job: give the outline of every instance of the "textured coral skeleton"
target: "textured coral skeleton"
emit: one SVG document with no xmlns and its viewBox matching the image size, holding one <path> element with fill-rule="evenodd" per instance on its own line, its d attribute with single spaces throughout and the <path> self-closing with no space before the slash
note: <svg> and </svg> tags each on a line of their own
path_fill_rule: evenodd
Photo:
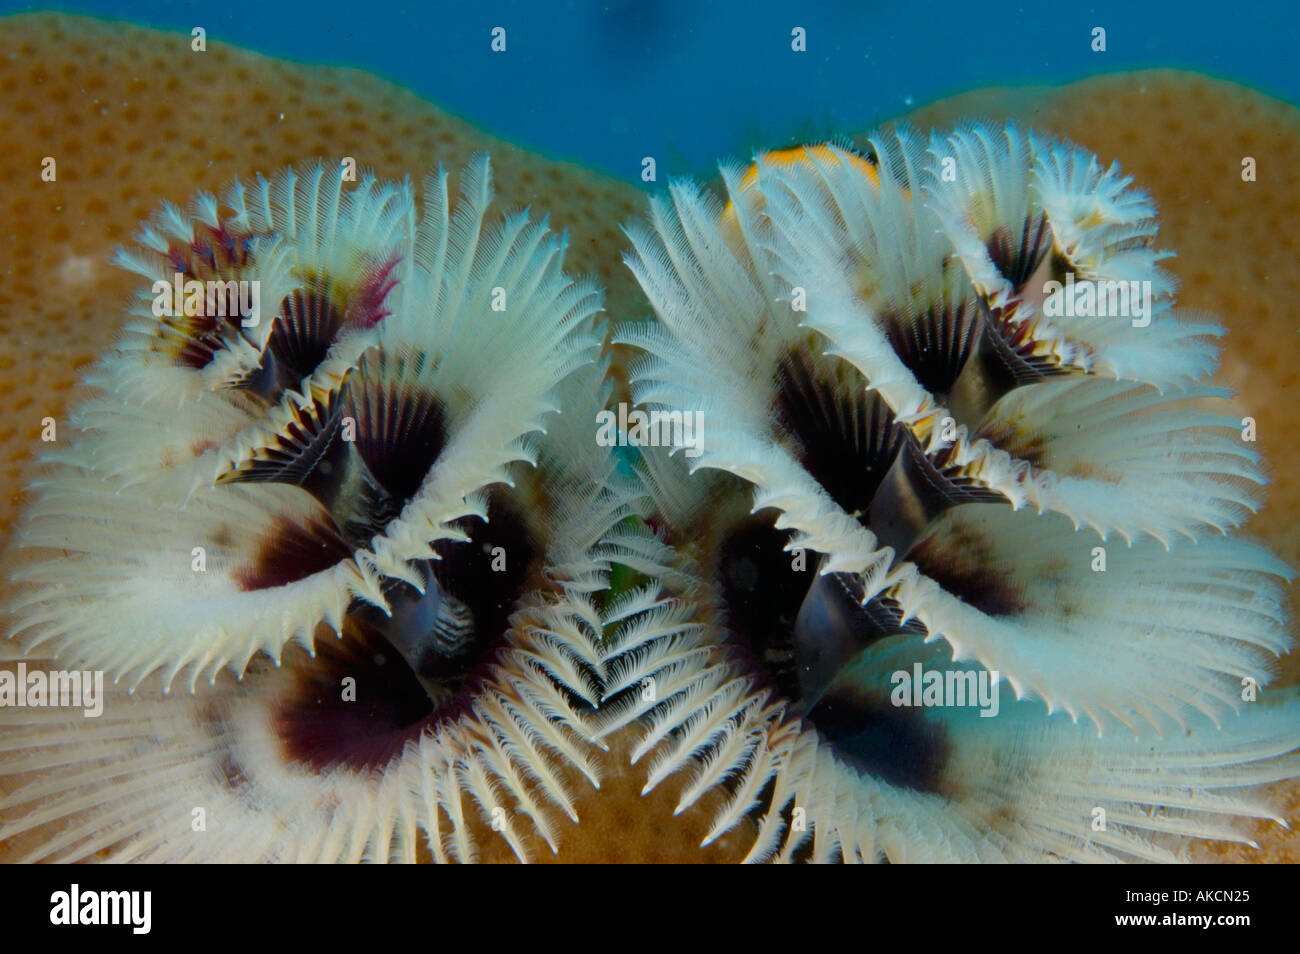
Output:
<svg viewBox="0 0 1300 954">
<path fill-rule="evenodd" d="M 681 181 L 628 228 L 628 264 L 656 312 L 651 321 L 616 314 L 613 339 L 639 351 L 629 383 L 641 406 L 703 415 L 703 457 L 597 447 L 594 421 L 616 384 L 600 354 L 599 289 L 562 273 L 563 243 L 526 214 L 495 209 L 487 160 L 427 178 L 419 216 L 409 183 L 344 182 L 340 169 L 312 165 L 159 211 L 118 263 L 140 277 L 139 300 L 119 345 L 89 376 L 95 391 L 51 456 L 19 539 L 30 550 L 12 606 L 20 644 L 48 666 L 105 669 L 118 682 L 99 721 L 53 710 L 0 709 L 0 771 L 20 781 L 0 803 L 0 840 L 34 835 L 30 859 L 471 860 L 495 837 L 522 860 L 561 845 L 580 793 L 597 790 L 615 739 L 627 739 L 644 791 L 684 778 L 677 811 L 711 811 L 706 842 L 742 830 L 749 860 L 1174 860 L 1193 837 L 1242 840 L 1233 817 L 1278 818 L 1253 790 L 1300 773 L 1300 698 L 1270 691 L 1247 703 L 1242 684 L 1264 686 L 1290 639 L 1283 587 L 1291 572 L 1264 549 L 1228 534 L 1260 505 L 1263 478 L 1224 393 L 1205 384 L 1217 363 L 1213 319 L 1178 313 L 1156 244 L 1155 208 L 1127 180 L 1080 149 L 1017 129 L 967 126 L 926 136 L 906 129 L 873 137 L 864 155 L 834 143 L 762 155 L 747 169 L 723 165 L 725 198 Z M 901 708 L 890 703 L 891 676 L 918 663 L 936 672 L 999 673 L 1000 714 L 987 720 L 971 707 Z M 1041 288 L 1067 275 L 1085 282 L 1148 282 L 1154 304 L 1146 325 L 1111 315 L 1050 316 Z M 260 282 L 264 321 L 209 296 L 198 315 L 156 315 L 149 302 L 174 277 Z M 212 819 L 212 832 L 193 831 L 195 806 Z"/>
</svg>

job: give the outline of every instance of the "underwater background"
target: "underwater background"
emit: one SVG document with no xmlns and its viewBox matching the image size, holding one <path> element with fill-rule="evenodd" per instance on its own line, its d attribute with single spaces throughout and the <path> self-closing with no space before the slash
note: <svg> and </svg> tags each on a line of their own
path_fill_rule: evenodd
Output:
<svg viewBox="0 0 1300 954">
<path fill-rule="evenodd" d="M 182 32 L 202 25 L 211 40 L 297 61 L 363 68 L 396 82 L 506 140 L 627 179 L 637 179 L 642 156 L 655 155 L 667 172 L 707 174 L 720 157 L 749 155 L 756 146 L 856 132 L 935 99 L 977 87 L 1058 84 L 1101 73 L 1155 67 L 1187 69 L 1241 83 L 1293 103 L 1300 102 L 1300 73 L 1293 58 L 1300 43 L 1300 18 L 1293 3 L 1277 0 L 1240 6 L 1206 2 L 1111 2 L 1086 4 L 983 2 L 896 3 L 817 0 L 806 2 L 693 3 L 688 0 L 612 0 L 608 2 L 344 2 L 112 2 L 0 5 L 0 14 L 54 9 Z M 805 28 L 808 50 L 800 57 L 790 56 L 792 29 Z M 507 57 L 490 50 L 490 31 L 506 28 Z M 1106 29 L 1106 51 L 1092 51 L 1094 27 Z"/>
</svg>

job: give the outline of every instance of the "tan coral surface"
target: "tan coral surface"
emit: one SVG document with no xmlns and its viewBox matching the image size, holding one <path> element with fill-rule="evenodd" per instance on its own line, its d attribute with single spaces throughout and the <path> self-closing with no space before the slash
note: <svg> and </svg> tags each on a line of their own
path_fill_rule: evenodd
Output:
<svg viewBox="0 0 1300 954">
<path fill-rule="evenodd" d="M 569 270 L 595 274 L 607 288 L 607 309 L 615 316 L 642 316 L 646 309 L 620 261 L 620 224 L 641 211 L 642 195 L 636 188 L 494 139 L 400 88 L 362 71 L 282 62 L 210 41 L 206 52 L 191 52 L 189 36 L 59 14 L 28 14 L 0 19 L 0 138 L 8 152 L 0 171 L 0 386 L 0 548 L 5 547 L 40 450 L 41 418 L 62 419 L 83 369 L 111 344 L 132 279 L 107 264 L 111 253 L 163 199 L 184 202 L 198 189 L 220 191 L 234 178 L 317 157 L 351 157 L 383 176 L 418 178 L 436 163 L 455 169 L 477 150 L 491 151 L 499 196 L 508 205 L 535 205 L 570 235 Z M 1163 244 L 1180 253 L 1171 266 L 1183 282 L 1182 304 L 1217 312 L 1229 326 L 1223 379 L 1242 392 L 1244 408 L 1259 420 L 1259 445 L 1276 469 L 1270 506 L 1250 527 L 1295 563 L 1300 563 L 1294 520 L 1300 494 L 1293 426 L 1298 373 L 1295 307 L 1300 291 L 1293 223 L 1300 213 L 1300 111 L 1248 90 L 1192 74 L 1164 71 L 1097 78 L 1055 90 L 982 91 L 927 107 L 913 117 L 919 124 L 947 123 L 960 116 L 1014 117 L 1073 139 L 1124 166 L 1159 202 Z M 674 819 L 671 785 L 643 800 L 633 773 L 620 773 L 627 747 L 615 739 L 602 791 L 578 799 L 581 825 L 565 831 L 560 860 L 729 860 L 744 841 L 738 834 L 703 852 L 695 847 L 708 825 L 699 810 Z M 1197 857 L 1295 861 L 1300 843 L 1276 826 L 1260 826 L 1261 853 L 1211 846 Z M 1292 817 L 1300 816 L 1300 788 L 1277 793 Z M 1241 158 L 1257 159 L 1258 182 L 1241 182 Z M 40 179 L 45 156 L 57 161 L 57 181 Z M 488 843 L 484 860 L 504 855 Z"/>
</svg>

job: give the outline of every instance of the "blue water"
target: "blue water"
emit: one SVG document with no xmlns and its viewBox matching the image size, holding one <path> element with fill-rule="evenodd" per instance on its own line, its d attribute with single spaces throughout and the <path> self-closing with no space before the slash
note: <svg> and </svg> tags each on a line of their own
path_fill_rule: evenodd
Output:
<svg viewBox="0 0 1300 954">
<path fill-rule="evenodd" d="M 1231 79 L 1300 104 L 1300 72 L 1294 59 L 1300 44 L 1300 10 L 1294 0 L 1230 4 L 1202 2 L 984 3 L 815 0 L 800 2 L 705 3 L 687 0 L 540 3 L 515 0 L 439 3 L 320 0 L 316 2 L 118 2 L 91 0 L 52 7 L 184 31 L 203 25 L 211 38 L 296 60 L 360 67 L 384 75 L 507 139 L 629 179 L 638 176 L 642 156 L 655 155 L 662 171 L 704 171 L 720 156 L 746 154 L 757 144 L 857 130 L 943 95 L 981 86 L 1060 83 L 1099 73 L 1156 66 L 1179 67 Z M 791 51 L 793 27 L 806 29 L 806 52 Z M 1092 52 L 1092 29 L 1106 29 L 1106 52 Z M 506 51 L 491 51 L 491 30 L 505 28 Z M 0 1 L 0 12 L 50 8 Z"/>
</svg>

